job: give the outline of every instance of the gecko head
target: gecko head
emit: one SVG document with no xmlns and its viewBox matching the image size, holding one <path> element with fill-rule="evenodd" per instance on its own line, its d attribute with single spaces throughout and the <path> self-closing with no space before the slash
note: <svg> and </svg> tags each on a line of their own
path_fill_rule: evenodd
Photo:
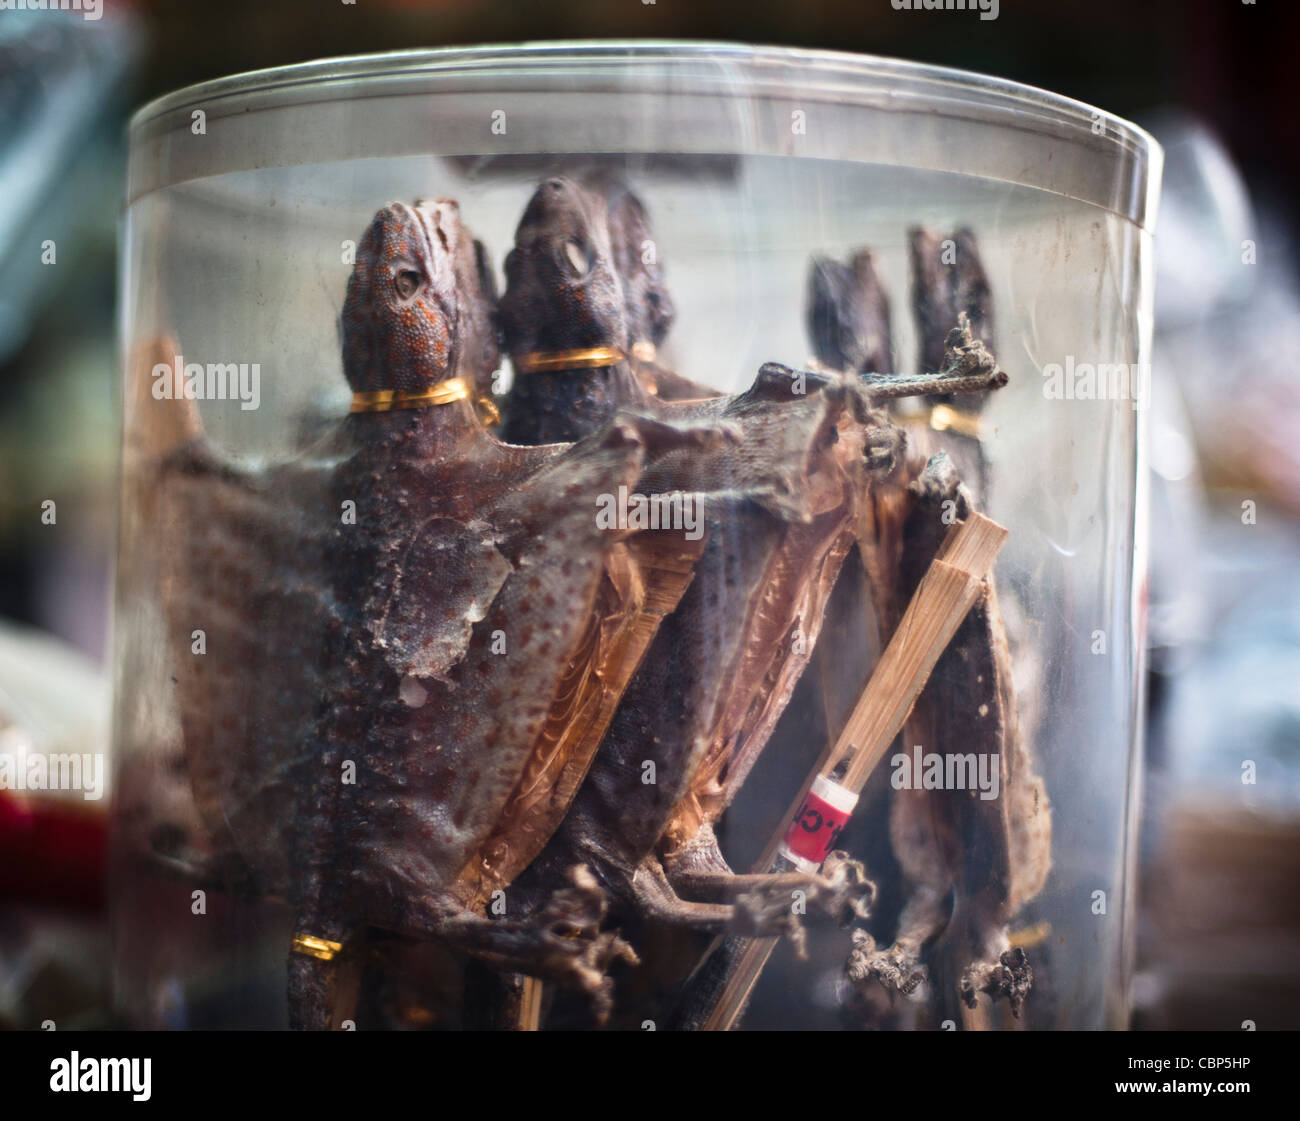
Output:
<svg viewBox="0 0 1300 1121">
<path fill-rule="evenodd" d="M 517 227 L 515 244 L 505 261 L 506 289 L 501 301 L 501 325 L 506 348 L 512 355 L 605 346 L 624 348 L 627 344 L 622 285 L 615 266 L 603 199 L 569 179 L 554 177 L 541 182 L 531 198 Z"/>
<path fill-rule="evenodd" d="M 851 256 L 847 264 L 821 255 L 812 259 L 808 275 L 805 318 L 817 361 L 833 369 L 864 372 L 885 369 L 889 357 L 890 333 L 889 304 L 875 273 L 872 253 L 862 250 Z"/>
<path fill-rule="evenodd" d="M 657 346 L 662 342 L 673 322 L 676 313 L 658 262 L 658 252 L 648 215 L 642 202 L 621 180 L 604 178 L 588 182 L 606 198 L 608 223 L 615 265 L 624 289 L 626 323 L 630 342 L 647 341 Z"/>
<path fill-rule="evenodd" d="M 342 317 L 344 371 L 353 392 L 380 389 L 419 389 L 446 379 L 456 373 L 458 308 L 455 260 L 461 231 L 457 204 L 447 200 L 410 205 L 395 202 L 376 213 L 357 248 L 355 267 L 349 279 Z"/>
<path fill-rule="evenodd" d="M 852 325 L 852 283 L 850 270 L 842 263 L 829 257 L 815 256 L 810 263 L 807 287 L 806 321 L 817 360 L 832 369 L 856 369 Z"/>
</svg>

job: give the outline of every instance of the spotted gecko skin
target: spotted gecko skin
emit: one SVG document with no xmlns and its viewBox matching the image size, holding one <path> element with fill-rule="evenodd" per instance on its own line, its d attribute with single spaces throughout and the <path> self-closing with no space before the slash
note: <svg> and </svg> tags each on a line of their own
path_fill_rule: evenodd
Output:
<svg viewBox="0 0 1300 1121">
<path fill-rule="evenodd" d="M 764 366 L 748 392 L 693 402 L 661 400 L 647 393 L 624 362 L 610 368 L 519 374 L 507 410 L 506 438 L 535 441 L 586 433 L 606 410 L 627 406 L 672 426 L 712 418 L 733 428 L 738 442 L 708 455 L 672 451 L 652 455 L 643 478 L 651 493 L 697 493 L 705 508 L 706 547 L 681 605 L 667 620 L 627 691 L 565 823 L 521 882 L 527 885 L 580 858 L 604 884 L 640 910 L 688 926 L 723 930 L 733 921 L 787 929 L 788 905 L 770 915 L 682 899 L 670 881 L 677 871 L 717 881 L 721 894 L 740 892 L 713 839 L 712 824 L 739 787 L 787 701 L 821 628 L 822 588 L 829 589 L 850 542 L 856 490 L 867 470 L 868 435 L 884 423 L 862 392 L 842 375 L 800 374 L 775 364 Z M 623 345 L 633 330 L 615 250 L 636 236 L 636 209 L 568 179 L 541 182 L 519 223 L 515 249 L 508 260 L 502 320 L 507 348 L 515 357 L 539 349 Z M 651 338 L 668 325 L 645 319 L 634 326 Z M 642 761 L 654 761 L 658 778 L 650 785 L 640 778 Z M 611 239 L 611 208 L 619 236 Z"/>
<path fill-rule="evenodd" d="M 345 376 L 354 392 L 388 389 L 415 390 L 449 378 L 456 361 L 456 343 L 453 333 L 459 307 L 450 241 L 441 221 L 445 204 L 425 208 L 396 202 L 378 213 L 367 229 L 358 248 L 354 269 L 349 279 L 343 312 L 343 360 Z"/>
<path fill-rule="evenodd" d="M 461 227 L 457 203 L 442 199 L 413 205 L 394 203 L 380 211 L 363 236 L 349 281 L 342 316 L 344 373 L 353 391 L 422 389 L 456 375 L 465 376 L 478 395 L 488 392 L 500 359 L 495 285 L 483 246 Z"/>
<path fill-rule="evenodd" d="M 246 864 L 254 891 L 289 898 L 297 931 L 344 944 L 371 925 L 446 941 L 508 967 L 573 984 L 607 1000 L 606 966 L 627 951 L 616 936 L 599 930 L 605 899 L 592 878 L 568 868 L 544 886 L 533 923 L 484 916 L 469 875 L 523 780 L 538 788 L 537 763 L 561 743 L 578 756 L 595 745 L 624 681 L 609 667 L 636 661 L 618 642 L 626 631 L 647 642 L 688 581 L 694 555 L 677 549 L 668 578 L 642 564 L 641 534 L 608 533 L 593 515 L 601 494 L 637 486 L 651 429 L 657 445 L 701 444 L 699 434 L 620 417 L 574 446 L 516 447 L 488 434 L 468 399 L 434 407 L 350 414 L 309 462 L 256 473 L 225 462 L 202 437 L 159 468 L 166 527 L 179 562 L 167 573 L 169 630 L 181 635 L 210 618 L 208 657 L 176 656 L 187 759 L 205 819 Z M 476 380 L 492 354 L 477 267 L 454 205 L 446 201 L 381 209 L 362 239 L 343 309 L 343 370 L 353 391 L 424 388 L 457 374 Z M 332 965 L 295 953 L 289 960 L 290 1019 L 298 1027 L 326 1027 L 338 1006 Z M 223 572 L 186 569 L 205 556 L 221 566 L 223 545 L 250 579 L 222 579 Z M 575 693 L 582 704 L 589 746 L 569 735 Z M 658 588 L 654 609 L 633 589 Z M 215 614 L 212 586 L 230 593 Z"/>
</svg>

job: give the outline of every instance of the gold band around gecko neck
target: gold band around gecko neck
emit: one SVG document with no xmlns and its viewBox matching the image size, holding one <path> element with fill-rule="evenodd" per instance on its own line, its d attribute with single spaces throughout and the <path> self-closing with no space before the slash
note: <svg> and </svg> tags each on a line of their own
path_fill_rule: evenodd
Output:
<svg viewBox="0 0 1300 1121">
<path fill-rule="evenodd" d="M 453 403 L 471 397 L 471 390 L 464 380 L 458 377 L 418 390 L 407 390 L 389 389 L 357 392 L 353 394 L 350 413 L 372 412 L 383 412 L 400 409 L 420 408 Z"/>
<path fill-rule="evenodd" d="M 310 935 L 298 933 L 293 936 L 291 947 L 292 952 L 316 958 L 323 961 L 332 961 L 342 949 L 341 943 L 328 940 Z"/>
<path fill-rule="evenodd" d="M 548 372 L 562 370 L 596 368 L 614 365 L 624 360 L 626 355 L 622 349 L 615 347 L 593 347 L 589 348 L 558 351 L 536 352 L 518 356 L 512 359 L 516 371 L 520 373 Z"/>
</svg>

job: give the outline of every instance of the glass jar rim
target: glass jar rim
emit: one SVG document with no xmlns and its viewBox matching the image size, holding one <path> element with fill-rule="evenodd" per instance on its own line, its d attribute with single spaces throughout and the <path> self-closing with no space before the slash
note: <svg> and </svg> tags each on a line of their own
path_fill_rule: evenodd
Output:
<svg viewBox="0 0 1300 1121">
<path fill-rule="evenodd" d="M 980 133 L 980 142 L 953 143 L 941 164 L 923 159 L 916 166 L 1011 181 L 1095 204 L 1148 229 L 1153 225 L 1162 158 L 1160 146 L 1147 131 L 1113 114 L 1039 88 L 970 71 L 877 56 L 818 49 L 760 46 L 726 42 L 658 40 L 578 40 L 411 50 L 325 59 L 224 77 L 185 87 L 147 103 L 132 116 L 129 129 L 132 158 L 128 198 L 205 174 L 205 159 L 158 151 L 156 142 L 175 132 L 190 133 L 194 111 L 202 109 L 206 123 L 262 112 L 325 105 L 371 97 L 444 93 L 557 92 L 588 94 L 681 94 L 722 99 L 772 99 L 875 113 L 913 113 L 912 123 L 961 121 Z M 1017 137 L 1013 171 L 1000 173 L 974 150 L 986 146 L 989 127 Z M 229 166 L 209 167 L 206 172 L 319 161 L 273 150 L 225 160 Z M 1084 167 L 1076 158 L 1052 170 L 1053 144 L 1067 143 L 1076 156 L 1104 165 L 1070 183 L 1069 174 Z M 320 162 L 371 155 L 370 150 L 349 152 L 337 134 L 320 138 Z M 864 162 L 911 163 L 906 154 L 894 158 L 869 150 L 840 157 Z M 908 146 L 923 147 L 923 138 L 909 126 Z"/>
</svg>

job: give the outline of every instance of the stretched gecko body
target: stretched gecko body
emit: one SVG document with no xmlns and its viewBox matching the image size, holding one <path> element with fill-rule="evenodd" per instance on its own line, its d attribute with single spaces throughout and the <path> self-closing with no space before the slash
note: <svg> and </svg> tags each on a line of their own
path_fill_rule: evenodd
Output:
<svg viewBox="0 0 1300 1121">
<path fill-rule="evenodd" d="M 367 926 L 440 939 L 498 965 L 578 985 L 608 1003 L 607 965 L 631 952 L 615 935 L 599 931 L 605 897 L 588 871 L 570 867 L 543 888 L 531 920 L 493 920 L 484 911 L 485 900 L 529 861 L 556 826 L 645 647 L 687 584 L 700 546 L 678 531 L 608 531 L 594 517 L 603 494 L 637 486 L 649 445 L 711 447 L 719 433 L 616 415 L 579 444 L 516 448 L 491 438 L 474 412 L 475 387 L 496 356 L 490 299 L 454 202 L 381 209 L 360 244 L 343 312 L 344 369 L 355 407 L 318 454 L 260 473 L 227 463 L 201 435 L 170 453 L 157 468 L 170 565 L 166 581 L 169 628 L 179 635 L 206 628 L 206 656 L 175 655 L 184 741 L 197 801 L 218 853 L 257 891 L 289 900 L 298 934 L 289 967 L 290 1015 L 295 1026 L 322 1027 L 337 1015 L 335 953 Z"/>
</svg>

